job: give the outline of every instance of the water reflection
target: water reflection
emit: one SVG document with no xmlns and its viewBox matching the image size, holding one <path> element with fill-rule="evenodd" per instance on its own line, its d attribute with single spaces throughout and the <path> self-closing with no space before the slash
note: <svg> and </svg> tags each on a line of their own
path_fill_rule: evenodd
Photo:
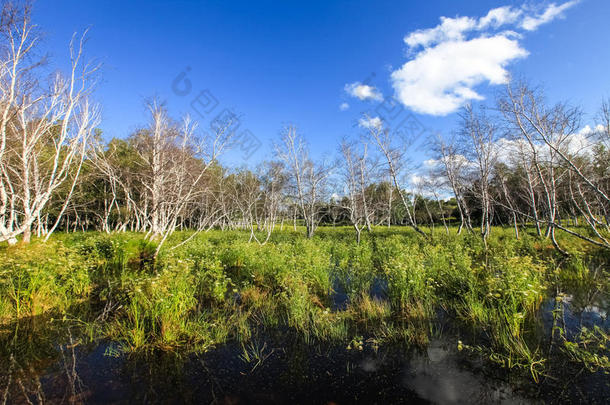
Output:
<svg viewBox="0 0 610 405">
<path fill-rule="evenodd" d="M 420 397 L 433 403 L 444 404 L 487 403 L 516 404 L 530 403 L 533 402 L 515 393 L 509 384 L 503 381 L 485 379 L 481 375 L 465 370 L 454 353 L 440 341 L 431 342 L 425 353 L 414 355 L 404 372 L 403 385 L 412 390 Z"/>
<path fill-rule="evenodd" d="M 346 351 L 344 346 L 307 345 L 295 336 L 267 336 L 269 345 L 276 349 L 263 364 L 254 371 L 239 358 L 240 350 L 237 345 L 228 345 L 203 355 L 183 357 L 165 353 L 150 353 L 145 356 L 109 356 L 108 343 L 93 345 L 82 344 L 69 329 L 60 332 L 48 327 L 49 336 L 44 340 L 40 328 L 28 329 L 19 324 L 7 342 L 3 333 L 2 371 L 0 379 L 3 389 L 3 403 L 192 403 L 337 403 L 400 403 L 406 401 L 442 403 L 459 403 L 474 397 L 482 401 L 513 400 L 524 402 L 500 382 L 485 382 L 486 376 L 462 369 L 448 342 L 435 342 L 424 352 L 416 353 L 397 346 L 376 351 L 366 343 L 363 352 Z M 52 339 L 62 339 L 62 344 L 51 345 Z"/>
<path fill-rule="evenodd" d="M 507 372 L 499 371 L 483 359 L 473 359 L 456 349 L 456 339 L 450 331 L 446 337 L 433 340 L 424 350 L 417 350 L 398 344 L 379 347 L 364 338 L 364 350 L 346 350 L 344 344 L 307 344 L 298 335 L 285 331 L 268 331 L 255 338 L 268 347 L 269 357 L 255 369 L 240 358 L 242 346 L 234 342 L 204 354 L 183 356 L 175 354 L 154 352 L 136 356 L 118 355 L 113 342 L 86 344 L 86 340 L 70 322 L 38 317 L 0 326 L 0 403 L 224 403 L 229 404 L 262 403 L 266 404 L 295 403 L 343 404 L 356 403 L 432 403 L 447 404 L 470 403 L 515 403 L 580 401 L 605 403 L 610 394 L 607 376 L 575 372 L 565 358 L 553 365 L 553 373 L 536 385 L 529 380 L 517 380 Z M 609 330 L 607 288 L 599 288 L 599 279 L 563 286 L 564 294 L 559 302 L 553 296 L 543 306 L 541 314 L 546 333 L 540 337 L 547 340 L 553 323 L 553 311 L 561 307 L 562 321 L 570 334 L 577 333 L 581 327 L 597 325 Z M 349 303 L 349 294 L 337 283 L 332 307 L 338 311 Z M 371 295 L 378 299 L 385 299 L 387 286 L 375 279 L 370 286 Z"/>
</svg>

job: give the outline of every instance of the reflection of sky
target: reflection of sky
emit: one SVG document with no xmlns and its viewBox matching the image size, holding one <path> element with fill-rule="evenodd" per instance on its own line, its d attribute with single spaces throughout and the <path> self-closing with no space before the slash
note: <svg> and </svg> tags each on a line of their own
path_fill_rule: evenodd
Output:
<svg viewBox="0 0 610 405">
<path fill-rule="evenodd" d="M 562 297 L 563 313 L 563 318 L 569 339 L 579 333 L 582 327 L 591 329 L 596 325 L 607 331 L 610 330 L 610 320 L 608 317 L 608 312 L 609 302 L 600 295 L 598 295 L 592 300 L 583 301 L 582 297 L 571 294 L 567 294 Z M 555 299 L 551 298 L 544 303 L 542 307 L 542 318 L 546 325 L 547 332 L 550 332 L 553 321 L 552 311 L 555 309 Z"/>
<path fill-rule="evenodd" d="M 527 403 L 528 401 L 514 393 L 510 387 L 499 381 L 485 380 L 480 376 L 460 368 L 453 352 L 439 344 L 432 341 L 425 354 L 415 356 L 404 371 L 404 376 L 402 381 L 404 386 L 416 392 L 420 397 L 433 403 L 446 404 L 487 403 L 500 403 L 504 404 L 521 403 Z"/>
</svg>

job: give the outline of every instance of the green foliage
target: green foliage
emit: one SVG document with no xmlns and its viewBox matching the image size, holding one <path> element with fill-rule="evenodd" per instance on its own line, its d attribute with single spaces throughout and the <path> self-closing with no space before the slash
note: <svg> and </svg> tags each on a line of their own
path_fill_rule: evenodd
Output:
<svg viewBox="0 0 610 405">
<path fill-rule="evenodd" d="M 331 245 L 331 260 L 335 268 L 334 275 L 343 288 L 352 300 L 368 293 L 374 281 L 376 274 L 373 251 L 373 247 L 368 241 L 364 240 L 359 244 L 352 242 L 347 242 L 337 241 Z"/>
<path fill-rule="evenodd" d="M 245 361 L 255 366 L 266 356 L 265 345 L 252 343 L 259 328 L 290 328 L 307 340 L 349 342 L 353 335 L 376 346 L 384 342 L 401 341 L 424 346 L 439 324 L 438 313 L 443 313 L 457 327 L 471 335 L 459 346 L 483 354 L 503 367 L 527 369 L 536 380 L 546 367 L 539 313 L 545 297 L 562 286 L 572 291 L 571 304 L 574 310 L 583 310 L 589 303 L 592 289 L 607 295 L 609 287 L 605 253 L 582 249 L 572 240 L 564 246 L 572 246 L 570 258 L 559 261 L 543 240 L 525 234 L 517 241 L 508 230 L 495 229 L 486 250 L 477 236 L 438 233 L 426 240 L 405 229 L 377 228 L 356 244 L 349 228 L 320 228 L 314 239 L 305 239 L 300 231 L 275 232 L 265 246 L 248 242 L 248 233 L 212 231 L 198 235 L 176 249 L 169 248 L 187 238 L 189 233 L 177 233 L 168 240 L 168 247 L 155 259 L 155 245 L 145 241 L 142 234 L 57 234 L 47 243 L 36 241 L 26 246 L 5 247 L 0 250 L 0 316 L 3 323 L 46 314 L 78 326 L 90 339 L 107 338 L 115 342 L 120 352 L 156 349 L 171 350 L 204 350 L 232 339 L 243 342 Z M 570 340 L 562 330 L 561 348 L 570 359 L 592 370 L 607 369 L 607 330 L 584 330 Z M 332 310 L 338 291 L 345 291 L 347 303 Z M 351 342 L 348 347 L 362 347 Z"/>
<path fill-rule="evenodd" d="M 585 365 L 592 373 L 602 369 L 606 374 L 610 374 L 610 360 L 607 353 L 610 351 L 610 334 L 604 331 L 599 327 L 595 325 L 594 329 L 583 328 L 577 337 L 572 341 L 564 340 L 563 345 L 563 349 L 570 357 L 574 361 Z"/>
<path fill-rule="evenodd" d="M 87 298 L 91 290 L 90 279 L 90 262 L 73 249 L 67 248 L 61 243 L 55 242 L 43 243 L 38 240 L 28 245 L 9 247 L 2 251 L 2 257 L 0 261 L 0 300 L 3 304 L 1 308 L 0 319 L 29 317 L 41 315 L 47 311 L 52 310 L 64 312 L 72 305 Z"/>
</svg>

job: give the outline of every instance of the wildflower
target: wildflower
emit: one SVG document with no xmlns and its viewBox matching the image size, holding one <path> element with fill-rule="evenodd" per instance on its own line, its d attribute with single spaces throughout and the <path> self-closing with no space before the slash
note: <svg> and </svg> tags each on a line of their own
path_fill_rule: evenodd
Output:
<svg viewBox="0 0 610 405">
<path fill-rule="evenodd" d="M 458 351 L 462 351 L 463 349 L 463 345 L 461 340 L 458 340 L 458 344 L 457 347 Z"/>
</svg>

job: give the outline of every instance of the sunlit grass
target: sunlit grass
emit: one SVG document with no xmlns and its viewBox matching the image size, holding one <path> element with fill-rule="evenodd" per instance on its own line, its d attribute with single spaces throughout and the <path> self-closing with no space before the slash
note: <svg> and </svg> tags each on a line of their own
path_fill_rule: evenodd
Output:
<svg viewBox="0 0 610 405">
<path fill-rule="evenodd" d="M 544 372 L 545 360 L 537 335 L 541 327 L 539 316 L 541 303 L 561 286 L 572 286 L 574 306 L 585 308 L 592 293 L 609 294 L 607 255 L 571 240 L 563 244 L 573 253 L 568 260 L 556 256 L 547 241 L 525 233 L 517 241 L 509 229 L 494 228 L 486 253 L 477 235 L 437 232 L 428 240 L 418 237 L 411 229 L 379 227 L 364 235 L 357 245 L 349 228 L 321 228 L 315 238 L 307 240 L 297 231 L 275 232 L 264 246 L 248 242 L 248 233 L 212 231 L 200 234 L 175 250 L 170 248 L 189 236 L 185 231 L 174 234 L 156 260 L 152 260 L 155 247 L 138 234 L 59 234 L 46 244 L 35 240 L 30 246 L 0 247 L 0 321 L 4 323 L 43 315 L 75 324 L 91 340 L 105 338 L 114 341 L 123 353 L 155 349 L 170 351 L 203 351 L 232 340 L 244 344 L 244 355 L 256 362 L 256 347 L 251 343 L 261 329 L 291 329 L 307 342 L 328 341 L 348 343 L 355 336 L 372 339 L 376 345 L 391 341 L 424 346 L 437 327 L 439 310 L 446 314 L 456 326 L 470 332 L 474 340 L 460 346 L 481 353 L 504 367 L 527 369 L 536 380 Z M 608 368 L 598 341 L 608 334 L 601 330 L 594 336 L 584 332 L 571 341 L 563 334 L 561 347 L 572 360 L 591 365 L 591 369 Z M 343 307 L 333 309 L 336 289 L 344 291 L 347 302 Z M 598 342 L 594 352 L 590 342 Z"/>
</svg>

